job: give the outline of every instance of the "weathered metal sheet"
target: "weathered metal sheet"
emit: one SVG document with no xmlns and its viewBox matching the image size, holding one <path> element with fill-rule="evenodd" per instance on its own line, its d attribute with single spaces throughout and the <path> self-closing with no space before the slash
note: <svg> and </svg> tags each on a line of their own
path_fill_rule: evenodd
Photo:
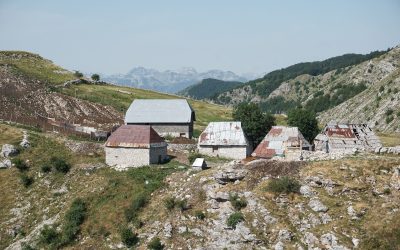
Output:
<svg viewBox="0 0 400 250">
<path fill-rule="evenodd" d="M 226 146 L 247 146 L 248 142 L 243 131 L 241 126 L 241 122 L 233 121 L 231 122 L 210 122 L 207 127 L 202 133 L 199 138 L 199 145 L 212 145 L 217 146 L 221 145 Z"/>
<path fill-rule="evenodd" d="M 125 124 L 132 123 L 162 123 L 160 124 L 169 123 L 189 123 L 196 119 L 193 110 L 189 104 L 186 99 L 135 99 L 131 104 L 126 113 L 125 118 Z"/>
<path fill-rule="evenodd" d="M 159 136 L 149 125 L 123 125 L 119 128 L 114 132 L 113 132 L 106 142 L 105 146 L 110 147 L 119 147 L 140 148 L 150 148 L 151 146 L 156 147 L 166 146 L 164 139 Z"/>
<path fill-rule="evenodd" d="M 304 148 L 310 148 L 310 143 L 306 140 L 297 127 L 273 126 L 260 144 L 257 147 L 252 154 L 253 157 L 270 158 L 277 155 L 284 156 L 286 151 L 301 150 Z"/>
</svg>

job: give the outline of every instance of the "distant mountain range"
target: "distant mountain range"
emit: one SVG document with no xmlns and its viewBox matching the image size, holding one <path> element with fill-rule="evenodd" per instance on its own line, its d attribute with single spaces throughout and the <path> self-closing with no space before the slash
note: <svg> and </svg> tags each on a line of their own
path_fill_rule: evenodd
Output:
<svg viewBox="0 0 400 250">
<path fill-rule="evenodd" d="M 168 70 L 162 71 L 141 67 L 135 67 L 126 74 L 101 75 L 102 80 L 119 85 L 146 89 L 170 93 L 176 93 L 192 85 L 199 83 L 204 79 L 211 78 L 225 81 L 244 82 L 255 78 L 250 73 L 242 76 L 238 75 L 231 71 L 211 70 L 204 72 L 198 72 L 193 68 L 187 67 L 177 70 Z"/>
</svg>

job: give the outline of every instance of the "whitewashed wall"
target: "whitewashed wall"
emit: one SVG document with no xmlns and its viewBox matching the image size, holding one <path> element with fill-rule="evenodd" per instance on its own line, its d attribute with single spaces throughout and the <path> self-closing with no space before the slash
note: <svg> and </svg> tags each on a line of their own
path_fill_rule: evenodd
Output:
<svg viewBox="0 0 400 250">
<path fill-rule="evenodd" d="M 248 150 L 246 146 L 219 146 L 218 149 L 213 152 L 212 146 L 199 146 L 198 149 L 199 149 L 199 153 L 210 156 L 227 158 L 240 160 L 246 158 Z"/>
<path fill-rule="evenodd" d="M 149 165 L 150 161 L 150 149 L 140 148 L 123 148 L 105 147 L 106 159 L 106 164 L 110 166 L 119 167 L 117 168 L 137 167 L 142 166 Z"/>
</svg>

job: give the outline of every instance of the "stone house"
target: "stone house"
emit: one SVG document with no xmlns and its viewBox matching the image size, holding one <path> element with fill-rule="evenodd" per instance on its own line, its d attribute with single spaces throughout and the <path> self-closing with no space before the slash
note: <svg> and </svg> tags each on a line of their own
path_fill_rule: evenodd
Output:
<svg viewBox="0 0 400 250">
<path fill-rule="evenodd" d="M 161 136 L 165 136 L 169 135 L 175 137 L 182 137 L 191 138 L 193 134 L 193 124 L 195 120 L 195 112 L 185 99 L 137 99 L 132 102 L 125 115 L 125 125 L 151 125 L 154 130 Z"/>
<path fill-rule="evenodd" d="M 245 135 L 241 126 L 241 122 L 233 121 L 229 122 L 210 122 L 205 130 L 201 134 L 198 141 L 198 147 L 199 153 L 206 155 L 220 157 L 235 159 L 242 159 L 246 158 L 249 154 L 251 150 L 249 143 Z"/>
<path fill-rule="evenodd" d="M 327 153 L 334 152 L 347 152 L 355 150 L 360 150 L 373 151 L 377 148 L 382 147 L 382 145 L 379 139 L 375 134 L 371 128 L 366 124 L 341 124 L 331 123 L 326 125 L 322 132 L 316 136 L 314 140 L 315 150 L 318 151 L 323 151 Z"/>
<path fill-rule="evenodd" d="M 130 167 L 137 167 L 152 164 L 158 164 L 164 162 L 167 158 L 167 144 L 162 137 L 161 138 L 152 127 L 148 125 L 123 125 L 110 135 L 105 144 L 106 163 L 107 165 L 122 169 Z"/>
<path fill-rule="evenodd" d="M 256 148 L 252 154 L 253 157 L 262 158 L 282 157 L 288 160 L 298 160 L 302 159 L 302 150 L 311 150 L 311 145 L 304 137 L 297 127 L 273 126 L 271 129 L 261 142 Z"/>
</svg>

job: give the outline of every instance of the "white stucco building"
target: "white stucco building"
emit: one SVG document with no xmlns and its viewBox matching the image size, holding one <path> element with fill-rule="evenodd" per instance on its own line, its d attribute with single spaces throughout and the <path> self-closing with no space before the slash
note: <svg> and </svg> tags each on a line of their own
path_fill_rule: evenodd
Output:
<svg viewBox="0 0 400 250">
<path fill-rule="evenodd" d="M 198 147 L 199 153 L 206 155 L 234 159 L 244 159 L 250 154 L 251 150 L 247 139 L 243 131 L 241 126 L 241 122 L 233 121 L 229 122 L 210 122 L 205 130 L 200 135 L 198 143 Z"/>
<path fill-rule="evenodd" d="M 167 143 L 157 133 L 157 132 L 148 125 L 123 125 L 116 130 L 108 139 L 105 144 L 106 164 L 120 169 L 124 169 L 130 167 L 138 167 L 153 164 L 163 163 L 167 158 Z"/>
</svg>

